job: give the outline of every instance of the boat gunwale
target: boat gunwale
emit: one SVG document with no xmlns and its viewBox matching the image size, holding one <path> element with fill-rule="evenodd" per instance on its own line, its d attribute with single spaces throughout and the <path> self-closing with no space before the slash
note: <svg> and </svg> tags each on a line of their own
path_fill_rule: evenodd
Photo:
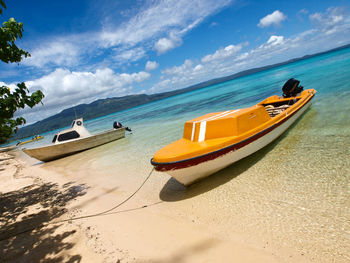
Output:
<svg viewBox="0 0 350 263">
<path fill-rule="evenodd" d="M 267 134 L 288 120 L 303 108 L 307 103 L 311 101 L 314 96 L 316 92 L 314 89 L 310 89 L 308 95 L 301 99 L 295 104 L 299 103 L 301 104 L 289 113 L 291 107 L 285 111 L 288 115 L 284 117 L 280 117 L 278 121 L 259 132 L 255 133 L 251 136 L 245 139 L 233 144 L 217 150 L 197 156 L 181 160 L 170 162 L 157 162 L 153 161 L 154 158 L 151 159 L 151 163 L 157 171 L 163 171 L 176 170 L 192 166 L 197 165 L 206 161 L 212 160 L 217 158 L 225 154 L 239 149 L 258 139 Z M 269 121 L 276 117 L 281 116 L 281 114 L 274 116 Z M 264 104 L 264 100 L 256 105 Z M 212 158 L 207 158 L 209 156 Z"/>
</svg>

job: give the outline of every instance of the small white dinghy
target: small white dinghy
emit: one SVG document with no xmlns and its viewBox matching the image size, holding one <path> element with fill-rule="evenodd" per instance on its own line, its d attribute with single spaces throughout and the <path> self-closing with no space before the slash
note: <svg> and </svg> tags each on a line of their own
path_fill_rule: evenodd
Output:
<svg viewBox="0 0 350 263">
<path fill-rule="evenodd" d="M 114 128 L 97 134 L 91 135 L 85 127 L 84 127 L 82 118 L 73 121 L 71 128 L 58 132 L 54 137 L 52 141 L 53 144 L 45 146 L 29 149 L 22 149 L 25 153 L 32 157 L 45 162 L 54 160 L 86 150 L 120 139 L 125 137 L 125 130 L 131 130 L 127 127 L 123 127 L 120 123 L 114 123 Z"/>
</svg>

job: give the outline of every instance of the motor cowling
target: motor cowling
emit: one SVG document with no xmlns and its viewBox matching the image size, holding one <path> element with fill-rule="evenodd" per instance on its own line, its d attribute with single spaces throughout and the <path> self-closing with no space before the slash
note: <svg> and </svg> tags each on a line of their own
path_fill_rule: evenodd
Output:
<svg viewBox="0 0 350 263">
<path fill-rule="evenodd" d="M 283 93 L 283 97 L 287 98 L 292 97 L 298 96 L 296 95 L 304 90 L 302 86 L 299 86 L 300 82 L 300 81 L 293 78 L 291 78 L 283 85 L 282 89 Z"/>
<path fill-rule="evenodd" d="M 123 126 L 120 122 L 116 121 L 113 123 L 113 128 L 116 129 L 123 127 Z"/>
<path fill-rule="evenodd" d="M 116 129 L 122 128 L 123 126 L 120 122 L 116 121 L 113 123 L 113 128 Z M 126 130 L 130 132 L 132 132 L 131 128 L 127 127 L 125 127 Z"/>
</svg>

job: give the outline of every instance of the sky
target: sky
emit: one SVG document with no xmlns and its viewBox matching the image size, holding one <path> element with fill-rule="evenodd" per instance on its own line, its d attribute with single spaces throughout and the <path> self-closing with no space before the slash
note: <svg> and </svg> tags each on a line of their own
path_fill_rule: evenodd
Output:
<svg viewBox="0 0 350 263">
<path fill-rule="evenodd" d="M 252 68 L 285 61 L 294 58 L 327 50 L 350 43 L 350 0 L 296 0 L 292 1 L 276 0 L 170 0 L 166 1 L 118 0 L 62 0 L 58 1 L 36 0 L 6 0 L 7 8 L 0 17 L 2 22 L 12 17 L 24 24 L 23 38 L 16 42 L 19 47 L 31 53 L 31 57 L 14 64 L 0 63 L 0 85 L 6 85 L 13 89 L 16 83 L 25 82 L 31 92 L 40 89 L 45 95 L 42 105 L 18 111 L 16 115 L 24 116 L 29 124 L 58 113 L 68 107 L 101 99 L 142 93 L 151 94 L 183 88 L 211 79 L 228 75 Z"/>
</svg>

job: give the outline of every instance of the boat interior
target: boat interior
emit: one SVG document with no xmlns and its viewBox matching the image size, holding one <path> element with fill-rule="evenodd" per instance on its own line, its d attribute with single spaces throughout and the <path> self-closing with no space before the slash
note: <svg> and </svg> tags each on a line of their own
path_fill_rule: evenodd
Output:
<svg viewBox="0 0 350 263">
<path fill-rule="evenodd" d="M 260 105 L 264 106 L 270 117 L 272 118 L 278 115 L 286 110 L 300 100 L 300 98 L 296 97 L 294 98 L 290 98 L 286 99 L 282 98 L 283 99 L 274 100 L 266 102 L 262 102 Z"/>
</svg>

